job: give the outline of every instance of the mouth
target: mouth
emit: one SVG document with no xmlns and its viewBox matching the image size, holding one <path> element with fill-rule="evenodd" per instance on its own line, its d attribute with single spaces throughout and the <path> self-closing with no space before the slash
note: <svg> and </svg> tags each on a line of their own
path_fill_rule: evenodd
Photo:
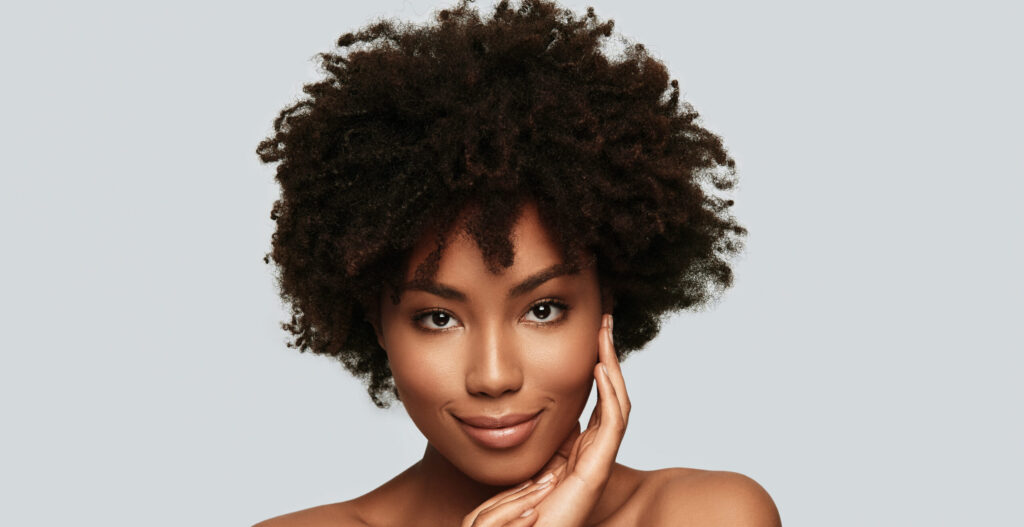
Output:
<svg viewBox="0 0 1024 527">
<path fill-rule="evenodd" d="M 504 449 L 516 447 L 525 442 L 531 435 L 538 421 L 542 410 L 532 414 L 513 414 L 497 417 L 478 416 L 456 417 L 460 425 L 470 438 L 482 446 L 493 449 Z"/>
</svg>

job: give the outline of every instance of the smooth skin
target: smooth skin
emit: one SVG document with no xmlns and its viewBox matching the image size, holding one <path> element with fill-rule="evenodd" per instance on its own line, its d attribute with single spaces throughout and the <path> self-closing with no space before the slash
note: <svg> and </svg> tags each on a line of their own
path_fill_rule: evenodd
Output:
<svg viewBox="0 0 1024 527">
<path fill-rule="evenodd" d="M 584 526 L 603 491 L 611 471 L 615 456 L 626 428 L 630 405 L 613 347 L 611 333 L 611 314 L 602 316 L 603 322 L 599 339 L 599 362 L 594 369 L 594 377 L 599 390 L 598 399 L 587 429 L 581 434 L 576 430 L 569 437 L 545 468 L 538 482 L 510 495 L 498 496 L 487 501 L 463 520 L 462 527 L 476 527 L 533 525 Z"/>
<path fill-rule="evenodd" d="M 388 357 L 402 404 L 428 441 L 423 458 L 387 483 L 354 500 L 311 508 L 261 522 L 255 527 L 332 526 L 457 526 L 466 527 L 679 525 L 771 527 L 781 525 L 775 504 L 762 487 L 742 474 L 678 468 L 642 472 L 614 462 L 629 420 L 630 402 L 611 336 L 612 316 L 593 267 L 565 273 L 561 253 L 542 225 L 534 205 L 526 205 L 513 229 L 514 264 L 497 275 L 489 271 L 475 242 L 453 229 L 433 281 L 404 291 L 398 305 L 390 303 L 388 290 L 382 295 L 380 318 L 372 321 Z M 455 417 L 538 412 L 537 424 L 524 444 L 498 450 L 476 444 Z M 408 278 L 433 247 L 434 234 L 426 234 L 411 255 Z M 580 432 L 579 417 L 595 382 L 599 399 L 585 431 Z"/>
</svg>

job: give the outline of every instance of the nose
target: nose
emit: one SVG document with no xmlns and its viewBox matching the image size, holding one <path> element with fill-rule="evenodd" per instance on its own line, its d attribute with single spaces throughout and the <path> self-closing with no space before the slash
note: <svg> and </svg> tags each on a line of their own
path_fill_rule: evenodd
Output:
<svg viewBox="0 0 1024 527">
<path fill-rule="evenodd" d="M 471 348 L 467 351 L 469 359 L 466 370 L 465 382 L 468 393 L 496 398 L 508 393 L 515 393 L 523 386 L 523 371 L 514 337 L 499 324 L 490 324 L 485 327 L 481 327 L 470 341 Z"/>
</svg>

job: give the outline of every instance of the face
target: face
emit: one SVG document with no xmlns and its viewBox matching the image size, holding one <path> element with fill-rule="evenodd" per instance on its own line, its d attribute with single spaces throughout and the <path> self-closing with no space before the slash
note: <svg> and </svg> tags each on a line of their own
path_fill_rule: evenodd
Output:
<svg viewBox="0 0 1024 527">
<path fill-rule="evenodd" d="M 381 296 L 378 335 L 382 347 L 386 350 L 400 399 L 414 422 L 436 450 L 471 479 L 490 485 L 510 485 L 526 479 L 542 468 L 577 422 L 591 390 L 601 316 L 601 296 L 595 268 L 582 268 L 574 274 L 559 269 L 565 262 L 539 220 L 535 207 L 527 204 L 513 230 L 514 264 L 499 274 L 490 273 L 474 240 L 464 235 L 450 236 L 432 281 L 403 291 L 400 304 L 393 304 L 388 290 Z M 412 253 L 406 280 L 411 281 L 416 267 L 434 249 L 433 238 L 426 236 Z"/>
</svg>

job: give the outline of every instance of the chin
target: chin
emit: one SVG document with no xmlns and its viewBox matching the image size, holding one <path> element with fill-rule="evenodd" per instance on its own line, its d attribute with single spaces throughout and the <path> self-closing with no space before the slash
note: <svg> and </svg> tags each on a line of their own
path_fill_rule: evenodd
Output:
<svg viewBox="0 0 1024 527">
<path fill-rule="evenodd" d="M 543 468 L 545 462 L 550 456 L 537 456 L 545 459 L 528 463 L 518 459 L 512 459 L 505 462 L 501 461 L 495 462 L 485 459 L 475 463 L 471 462 L 462 467 L 459 463 L 454 463 L 462 472 L 475 481 L 487 485 L 498 487 L 506 487 L 518 484 L 531 477 Z"/>
<path fill-rule="evenodd" d="M 540 471 L 556 452 L 558 445 L 542 437 L 535 437 L 518 447 L 507 449 L 486 449 L 473 444 L 447 444 L 445 449 L 436 449 L 457 469 L 471 479 L 486 485 L 498 487 L 505 487 L 518 484 L 530 478 Z"/>
<path fill-rule="evenodd" d="M 510 448 L 487 448 L 472 442 L 449 442 L 446 446 L 447 452 L 441 452 L 448 458 L 449 462 L 474 481 L 491 486 L 504 487 L 518 484 L 532 477 L 542 470 L 555 454 L 558 448 L 574 423 L 578 422 L 578 417 L 572 418 L 572 414 L 566 415 L 546 411 L 541 414 L 539 423 L 529 438 L 523 444 Z"/>
</svg>

